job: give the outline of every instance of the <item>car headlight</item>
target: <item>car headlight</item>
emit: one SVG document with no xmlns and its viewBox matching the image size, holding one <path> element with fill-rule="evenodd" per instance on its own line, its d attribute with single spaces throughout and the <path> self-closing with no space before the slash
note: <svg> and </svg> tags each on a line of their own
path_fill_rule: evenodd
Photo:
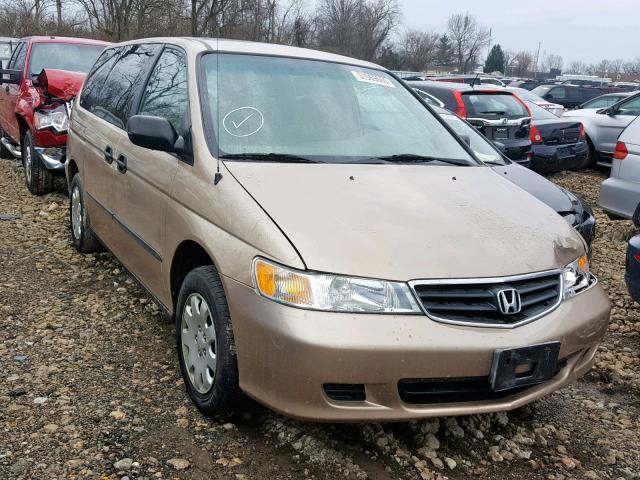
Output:
<svg viewBox="0 0 640 480">
<path fill-rule="evenodd" d="M 253 263 L 253 274 L 254 286 L 260 295 L 280 303 L 301 308 L 336 312 L 363 313 L 422 313 L 407 284 L 380 280 L 305 272 L 281 266 L 258 257 Z"/>
<path fill-rule="evenodd" d="M 68 130 L 69 122 L 69 118 L 66 105 L 60 105 L 54 108 L 36 110 L 34 113 L 34 125 L 37 130 L 41 130 L 49 128 L 53 129 L 56 133 L 64 133 Z"/>
<path fill-rule="evenodd" d="M 563 297 L 566 299 L 574 296 L 584 289 L 589 286 L 590 282 L 589 263 L 587 256 L 583 255 L 568 265 L 563 269 L 563 284 L 564 288 Z"/>
</svg>

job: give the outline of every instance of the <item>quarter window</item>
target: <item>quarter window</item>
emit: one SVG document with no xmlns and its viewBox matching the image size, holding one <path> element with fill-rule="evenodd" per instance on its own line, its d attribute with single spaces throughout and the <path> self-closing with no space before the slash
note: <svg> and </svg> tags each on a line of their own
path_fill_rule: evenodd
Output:
<svg viewBox="0 0 640 480">
<path fill-rule="evenodd" d="M 170 121 L 177 132 L 184 133 L 184 120 L 187 112 L 188 102 L 186 63 L 184 56 L 181 52 L 173 48 L 166 48 L 161 55 L 149 79 L 144 92 L 139 113 L 146 115 L 162 117 Z"/>
</svg>

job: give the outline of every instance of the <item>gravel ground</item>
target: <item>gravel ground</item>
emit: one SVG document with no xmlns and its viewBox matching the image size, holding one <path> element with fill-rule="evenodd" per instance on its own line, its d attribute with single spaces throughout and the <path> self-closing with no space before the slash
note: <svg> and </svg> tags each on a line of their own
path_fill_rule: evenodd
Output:
<svg viewBox="0 0 640 480">
<path fill-rule="evenodd" d="M 108 253 L 83 256 L 72 248 L 67 223 L 68 202 L 62 181 L 56 193 L 40 198 L 28 194 L 18 162 L 0 159 L 0 214 L 17 214 L 19 218 L 0 222 L 0 479 L 46 479 L 69 478 L 114 479 L 211 479 L 334 479 L 338 478 L 375 479 L 640 479 L 640 310 L 628 297 L 623 281 L 625 239 L 635 233 L 630 222 L 611 221 L 597 208 L 599 227 L 592 265 L 615 305 L 611 325 L 593 371 L 575 384 L 533 404 L 510 413 L 439 419 L 401 424 L 317 425 L 288 420 L 247 400 L 233 417 L 210 419 L 201 417 L 186 397 L 178 369 L 172 329 L 143 290 Z M 578 193 L 595 205 L 603 172 L 591 171 L 553 175 L 550 179 Z"/>
</svg>

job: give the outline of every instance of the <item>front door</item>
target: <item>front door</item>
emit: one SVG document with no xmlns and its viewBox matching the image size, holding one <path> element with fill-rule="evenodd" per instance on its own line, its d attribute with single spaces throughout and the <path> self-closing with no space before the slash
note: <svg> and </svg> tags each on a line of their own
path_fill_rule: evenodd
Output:
<svg viewBox="0 0 640 480">
<path fill-rule="evenodd" d="M 122 228 L 127 230 L 137 241 L 127 253 L 124 261 L 130 270 L 135 273 L 152 292 L 157 293 L 161 292 L 161 272 L 164 259 L 164 221 L 170 189 L 180 161 L 177 156 L 169 153 L 151 150 L 134 145 L 124 134 L 118 147 L 121 157 L 120 162 L 126 161 L 126 168 L 121 162 L 119 175 L 120 179 L 115 183 L 116 197 L 115 217 Z M 179 134 L 184 135 L 188 132 L 187 114 L 188 102 L 186 60 L 184 53 L 176 47 L 165 47 L 159 57 L 144 88 L 139 104 L 137 114 L 161 117 L 168 119 Z"/>
<path fill-rule="evenodd" d="M 604 114 L 598 114 L 597 121 L 601 134 L 599 136 L 599 147 L 602 152 L 610 154 L 614 152 L 617 141 L 619 136 L 622 132 L 640 113 L 640 95 L 628 99 L 617 107 L 617 111 L 610 115 Z"/>
<path fill-rule="evenodd" d="M 5 82 L 3 77 L 0 80 L 0 125 L 7 135 L 11 137 L 16 143 L 20 143 L 19 132 L 19 128 L 15 114 L 15 109 L 20 90 L 19 84 Z M 25 63 L 28 46 L 26 42 L 20 42 L 17 46 L 8 65 L 8 69 L 17 70 L 24 72 Z"/>
</svg>

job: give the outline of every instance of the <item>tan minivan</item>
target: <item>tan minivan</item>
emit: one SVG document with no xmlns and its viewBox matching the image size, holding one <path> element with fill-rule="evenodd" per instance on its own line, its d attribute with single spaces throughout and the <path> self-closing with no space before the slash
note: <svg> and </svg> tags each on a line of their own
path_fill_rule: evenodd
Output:
<svg viewBox="0 0 640 480">
<path fill-rule="evenodd" d="M 74 245 L 84 253 L 106 246 L 175 319 L 178 357 L 188 393 L 201 412 L 212 414 L 230 409 L 240 390 L 275 410 L 299 418 L 330 421 L 392 420 L 510 410 L 549 393 L 588 371 L 608 323 L 610 302 L 589 271 L 584 241 L 559 215 L 476 159 L 470 148 L 411 90 L 380 66 L 332 54 L 283 46 L 224 40 L 160 38 L 123 43 L 106 49 L 93 68 L 73 109 L 69 140 L 70 221 Z"/>
</svg>

